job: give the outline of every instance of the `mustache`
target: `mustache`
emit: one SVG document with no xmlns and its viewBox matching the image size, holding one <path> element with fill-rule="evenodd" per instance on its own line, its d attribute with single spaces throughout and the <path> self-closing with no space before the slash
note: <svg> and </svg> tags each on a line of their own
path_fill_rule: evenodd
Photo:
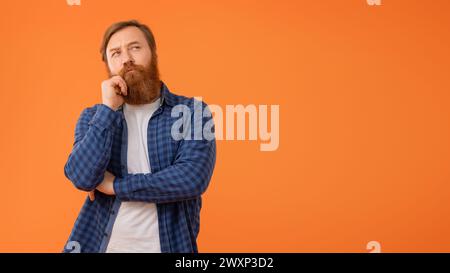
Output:
<svg viewBox="0 0 450 273">
<path fill-rule="evenodd" d="M 153 101 L 158 97 L 160 93 L 161 83 L 159 76 L 159 72 L 157 64 L 156 58 L 152 58 L 150 62 L 146 65 L 141 65 L 136 64 L 132 61 L 127 62 L 122 65 L 122 67 L 116 74 L 123 78 L 127 86 L 127 96 L 124 96 L 125 103 L 136 105 L 140 104 L 149 103 Z"/>
<path fill-rule="evenodd" d="M 136 71 L 140 73 L 144 73 L 146 72 L 146 68 L 145 67 L 141 65 L 137 65 L 133 63 L 125 63 L 122 68 L 117 74 L 123 78 L 125 78 L 126 73 L 132 71 Z"/>
</svg>

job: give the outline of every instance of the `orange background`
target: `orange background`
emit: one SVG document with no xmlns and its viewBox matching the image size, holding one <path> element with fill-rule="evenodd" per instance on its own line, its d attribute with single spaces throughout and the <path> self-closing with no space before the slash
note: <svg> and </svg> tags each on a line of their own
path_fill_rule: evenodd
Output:
<svg viewBox="0 0 450 273">
<path fill-rule="evenodd" d="M 373 240 L 380 242 L 382 252 L 450 252 L 450 144 L 450 76 L 450 0 L 383 0 L 381 6 L 368 6 L 365 0 L 255 1 L 213 1 L 81 0 L 81 6 L 68 6 L 65 0 L 43 1 L 3 1 L 0 22 L 1 131 L 0 138 L 1 159 L 0 252 L 60 252 L 87 194 L 76 190 L 64 176 L 63 167 L 72 147 L 75 122 L 83 109 L 101 101 L 100 83 L 107 76 L 98 50 L 104 30 L 114 21 L 135 18 L 152 27 L 156 37 L 162 78 L 173 92 L 190 96 L 202 96 L 207 103 L 221 105 L 280 104 L 280 146 L 276 152 L 260 152 L 259 141 L 218 141 L 216 173 L 204 198 L 198 242 L 200 252 L 367 252 L 366 243 Z"/>
</svg>

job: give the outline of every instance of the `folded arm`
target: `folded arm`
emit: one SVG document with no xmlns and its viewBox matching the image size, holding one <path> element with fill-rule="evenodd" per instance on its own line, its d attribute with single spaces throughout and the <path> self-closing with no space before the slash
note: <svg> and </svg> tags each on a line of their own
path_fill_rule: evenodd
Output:
<svg viewBox="0 0 450 273">
<path fill-rule="evenodd" d="M 116 121 L 119 117 L 117 112 L 105 105 L 99 103 L 94 115 L 92 109 L 85 109 L 82 113 L 77 123 L 75 133 L 75 139 L 72 151 L 65 165 L 64 170 L 65 176 L 79 189 L 85 191 L 90 191 L 96 188 L 103 180 L 106 169 L 110 159 L 113 139 L 113 132 Z"/>
<path fill-rule="evenodd" d="M 175 156 L 175 159 L 172 165 L 155 173 L 139 174 L 129 174 L 123 177 L 115 177 L 113 184 L 113 192 L 117 197 L 123 201 L 138 201 L 159 203 L 172 202 L 196 198 L 205 192 L 209 184 L 215 164 L 216 154 L 216 146 L 215 139 L 209 140 L 204 138 L 195 141 L 192 137 L 190 140 L 182 139 Z M 202 124 L 205 125 L 213 118 L 207 115 L 203 120 Z M 193 134 L 193 125 L 190 133 Z M 211 130 L 214 131 L 214 125 Z"/>
</svg>

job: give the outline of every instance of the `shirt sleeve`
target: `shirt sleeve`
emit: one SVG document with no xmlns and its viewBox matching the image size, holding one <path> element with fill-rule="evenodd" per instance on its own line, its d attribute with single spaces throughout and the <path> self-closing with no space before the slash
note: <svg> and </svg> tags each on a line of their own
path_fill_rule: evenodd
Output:
<svg viewBox="0 0 450 273">
<path fill-rule="evenodd" d="M 207 139 L 203 138 L 199 140 L 190 139 L 190 140 L 183 139 L 177 151 L 173 164 L 166 168 L 155 173 L 141 174 L 129 174 L 123 177 L 116 177 L 113 184 L 115 193 L 118 198 L 123 201 L 138 201 L 158 203 L 173 202 L 196 198 L 205 192 L 210 182 L 215 164 L 216 156 L 216 144 L 215 139 Z M 207 124 L 213 117 L 203 117 L 203 124 Z"/>
<path fill-rule="evenodd" d="M 103 180 L 106 169 L 110 159 L 112 146 L 114 129 L 120 116 L 119 114 L 107 106 L 102 104 L 98 104 L 93 108 L 89 108 L 84 110 L 78 119 L 75 131 L 75 139 L 72 150 L 65 165 L 64 170 L 65 176 L 73 183 L 75 187 L 81 190 L 88 191 L 94 190 Z"/>
</svg>

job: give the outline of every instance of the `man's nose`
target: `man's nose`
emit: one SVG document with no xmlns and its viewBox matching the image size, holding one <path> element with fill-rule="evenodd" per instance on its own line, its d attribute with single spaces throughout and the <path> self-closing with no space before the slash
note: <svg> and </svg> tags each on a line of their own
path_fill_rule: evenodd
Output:
<svg viewBox="0 0 450 273">
<path fill-rule="evenodd" d="M 130 60 L 123 62 L 122 67 L 122 68 L 129 67 L 133 66 L 134 65 L 134 61 Z"/>
<path fill-rule="evenodd" d="M 125 65 L 126 63 L 131 64 L 135 63 L 134 62 L 134 59 L 132 57 L 129 53 L 128 51 L 125 51 L 123 55 L 122 53 L 122 64 Z"/>
</svg>

